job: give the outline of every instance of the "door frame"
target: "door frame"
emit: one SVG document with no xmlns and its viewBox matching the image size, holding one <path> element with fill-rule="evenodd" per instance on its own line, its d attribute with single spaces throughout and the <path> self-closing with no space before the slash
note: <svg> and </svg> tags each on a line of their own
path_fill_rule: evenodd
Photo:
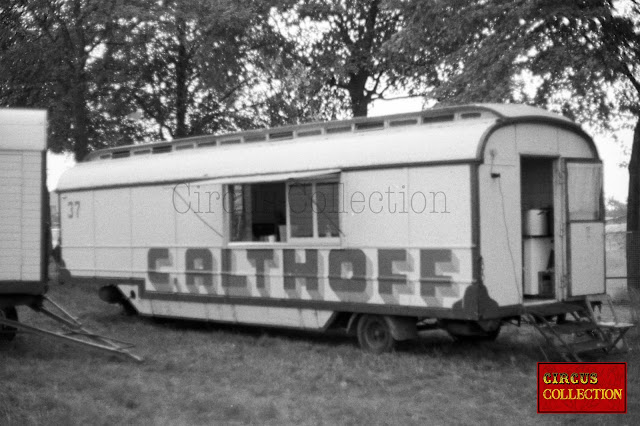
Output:
<svg viewBox="0 0 640 426">
<path fill-rule="evenodd" d="M 565 296 L 564 279 L 564 275 L 566 270 L 564 252 L 565 236 L 561 233 L 564 232 L 566 197 L 566 190 L 563 177 L 565 170 L 563 158 L 558 155 L 554 154 L 521 153 L 519 156 L 519 161 L 518 165 L 519 171 L 520 208 L 522 209 L 522 163 L 524 159 L 534 159 L 547 160 L 551 162 L 552 194 L 552 208 L 553 216 L 549 218 L 552 222 L 553 233 L 551 236 L 553 240 L 554 259 L 554 277 L 553 281 L 554 291 L 554 300 L 564 300 Z M 524 276 L 522 276 L 521 292 L 520 296 L 523 303 L 538 303 L 541 301 L 549 302 L 553 298 L 525 302 L 524 289 Z M 521 221 L 520 238 L 521 246 L 523 246 L 524 240 L 523 234 L 524 226 L 524 221 Z M 521 249 L 521 256 L 524 265 L 524 249 Z"/>
</svg>

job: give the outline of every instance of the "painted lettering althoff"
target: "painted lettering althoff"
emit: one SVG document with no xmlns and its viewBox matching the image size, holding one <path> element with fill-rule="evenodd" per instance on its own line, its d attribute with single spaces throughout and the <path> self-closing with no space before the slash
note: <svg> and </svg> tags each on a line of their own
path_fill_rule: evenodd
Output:
<svg viewBox="0 0 640 426">
<path fill-rule="evenodd" d="M 406 286 L 405 291 L 410 290 L 408 275 L 394 272 L 394 262 L 404 263 L 407 274 L 413 272 L 406 249 L 377 249 L 378 276 L 367 276 L 369 258 L 362 249 L 328 249 L 328 258 L 321 259 L 317 249 L 282 249 L 282 266 L 273 249 L 221 250 L 220 269 L 216 267 L 217 260 L 207 248 L 188 248 L 185 252 L 185 284 L 189 293 L 199 293 L 198 287 L 203 286 L 209 294 L 216 293 L 213 276 L 220 275 L 221 290 L 226 294 L 231 289 L 233 295 L 250 295 L 249 276 L 255 277 L 256 288 L 264 296 L 269 296 L 274 289 L 268 287 L 269 269 L 278 270 L 282 267 L 283 289 L 287 292 L 298 290 L 298 285 L 302 280 L 308 291 L 319 292 L 319 284 L 325 270 L 320 269 L 328 259 L 328 286 L 340 299 L 353 301 L 354 295 L 360 303 L 369 301 L 372 295 L 367 292 L 368 284 L 377 279 L 379 295 L 389 302 L 394 303 L 388 297 L 401 290 L 397 286 Z M 419 249 L 419 296 L 429 299 L 431 303 L 440 296 L 455 297 L 452 276 L 438 274 L 438 269 L 447 268 L 447 272 L 460 272 L 451 249 Z M 179 287 L 172 285 L 169 273 L 159 270 L 164 267 L 172 267 L 175 263 L 168 248 L 149 248 L 147 260 L 149 282 L 155 292 L 176 292 Z M 237 257 L 244 255 L 252 266 L 252 271 L 240 270 Z"/>
<path fill-rule="evenodd" d="M 304 279 L 307 290 L 312 291 L 317 291 L 319 286 L 318 283 L 318 250 L 304 249 L 304 262 L 298 262 L 296 259 L 296 250 L 292 249 L 283 249 L 284 290 L 296 290 L 296 281 L 299 277 Z"/>
<path fill-rule="evenodd" d="M 366 257 L 363 251 L 358 249 L 341 249 L 337 250 L 331 250 L 329 254 L 329 284 L 332 290 L 338 293 L 344 292 L 353 293 L 364 293 L 367 287 L 366 266 Z"/>
</svg>

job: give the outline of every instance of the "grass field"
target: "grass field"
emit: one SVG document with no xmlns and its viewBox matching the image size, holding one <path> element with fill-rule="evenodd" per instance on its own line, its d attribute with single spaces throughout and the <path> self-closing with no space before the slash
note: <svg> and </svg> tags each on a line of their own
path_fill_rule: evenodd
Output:
<svg viewBox="0 0 640 426">
<path fill-rule="evenodd" d="M 529 328 L 506 327 L 495 342 L 472 345 L 453 342 L 444 332 L 425 332 L 419 341 L 403 343 L 394 353 L 380 355 L 364 354 L 350 337 L 175 321 L 160 321 L 121 314 L 119 307 L 105 304 L 98 299 L 95 290 L 72 285 L 54 285 L 49 293 L 51 297 L 79 316 L 84 323 L 95 331 L 137 343 L 136 352 L 146 359 L 142 364 L 91 349 L 33 335 L 19 335 L 13 342 L 0 346 L 0 424 L 18 425 L 31 424 L 105 424 L 458 424 L 640 424 L 640 335 L 636 328 L 629 333 L 631 350 L 628 354 L 600 356 L 600 361 L 628 361 L 628 415 L 536 415 L 536 362 L 546 360 L 539 347 L 542 339 Z M 50 325 L 48 319 L 21 308 L 21 320 L 29 324 Z"/>
</svg>

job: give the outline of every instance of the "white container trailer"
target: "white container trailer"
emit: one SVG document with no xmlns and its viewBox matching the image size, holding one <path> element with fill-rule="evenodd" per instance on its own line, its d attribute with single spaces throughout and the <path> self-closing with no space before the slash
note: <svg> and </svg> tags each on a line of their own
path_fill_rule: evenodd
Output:
<svg viewBox="0 0 640 426">
<path fill-rule="evenodd" d="M 107 149 L 95 152 L 62 176 L 57 189 L 60 198 L 63 259 L 75 280 L 105 283 L 101 295 L 105 300 L 124 303 L 143 315 L 322 330 L 341 326 L 357 332 L 361 345 L 375 351 L 387 350 L 397 340 L 413 336 L 420 325 L 435 323 L 457 336 L 496 337 L 501 321 L 522 316 L 530 306 L 547 307 L 546 314 L 567 313 L 587 296 L 605 294 L 602 165 L 592 139 L 580 127 L 566 118 L 527 106 L 482 104 L 434 109 L 417 113 L 295 126 Z M 532 236 L 525 232 L 524 219 L 531 210 L 544 211 L 550 226 Z M 524 271 L 525 255 L 539 258 L 542 254 L 529 252 L 546 244 L 526 244 L 533 237 L 553 246 L 542 261 L 526 263 L 538 269 Z"/>
<path fill-rule="evenodd" d="M 17 319 L 16 305 L 23 304 L 35 296 L 40 296 L 45 293 L 47 278 L 47 242 L 45 221 L 47 204 L 43 190 L 45 178 L 46 126 L 46 111 L 13 109 L 0 109 L 0 318 Z M 6 332 L 1 337 L 12 337 L 14 333 Z"/>
</svg>

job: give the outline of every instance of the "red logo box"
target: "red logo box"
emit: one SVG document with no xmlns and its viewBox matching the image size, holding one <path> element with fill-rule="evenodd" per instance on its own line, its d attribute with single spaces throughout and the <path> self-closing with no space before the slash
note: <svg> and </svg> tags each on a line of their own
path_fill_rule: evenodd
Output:
<svg viewBox="0 0 640 426">
<path fill-rule="evenodd" d="M 561 362 L 557 363 L 539 362 L 537 366 L 537 413 L 627 413 L 627 366 L 625 362 L 605 363 L 571 363 Z"/>
</svg>

